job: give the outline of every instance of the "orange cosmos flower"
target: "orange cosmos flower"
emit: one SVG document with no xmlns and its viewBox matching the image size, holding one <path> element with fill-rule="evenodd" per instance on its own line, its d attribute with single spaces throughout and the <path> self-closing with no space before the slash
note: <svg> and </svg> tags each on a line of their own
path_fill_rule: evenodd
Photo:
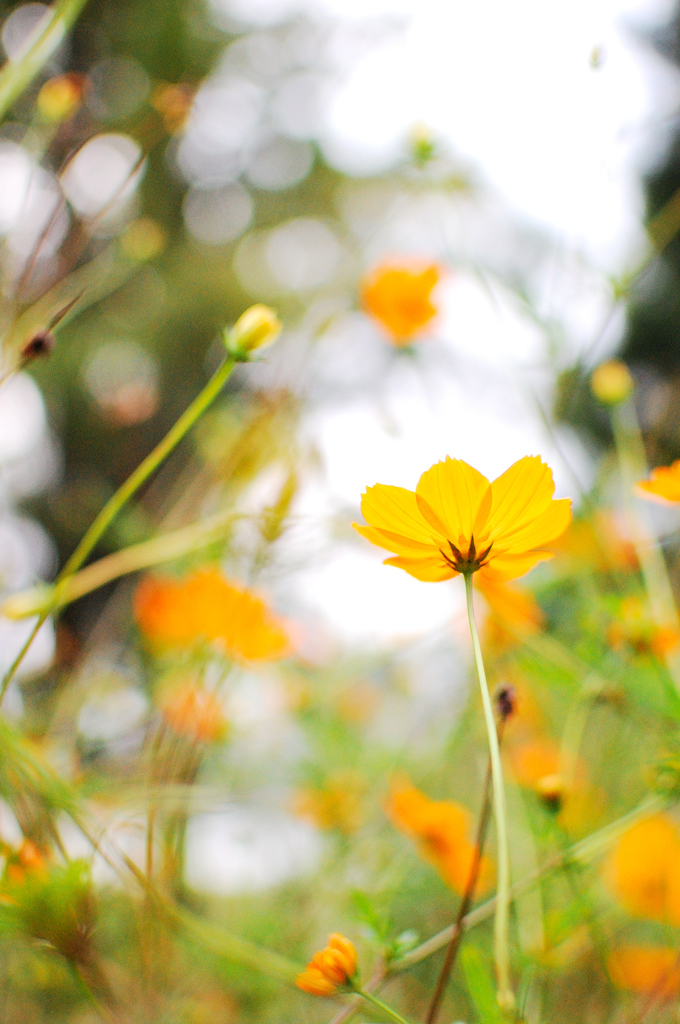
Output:
<svg viewBox="0 0 680 1024">
<path fill-rule="evenodd" d="M 519 785 L 534 790 L 542 780 L 558 775 L 560 770 L 560 749 L 552 740 L 538 738 L 521 743 L 510 750 L 509 755 L 514 776 Z"/>
<path fill-rule="evenodd" d="M 658 467 L 652 470 L 649 479 L 638 482 L 635 488 L 635 493 L 642 498 L 664 504 L 672 504 L 680 502 L 680 460 L 676 460 L 670 467 Z"/>
<path fill-rule="evenodd" d="M 160 707 L 164 720 L 177 733 L 199 742 L 208 743 L 222 738 L 226 730 L 226 724 L 221 703 L 214 692 L 193 682 L 188 682 L 183 684 L 175 685 L 163 694 L 160 701 Z"/>
<path fill-rule="evenodd" d="M 433 801 L 406 780 L 393 788 L 386 806 L 386 812 L 394 824 L 414 840 L 422 856 L 433 865 L 447 884 L 458 893 L 462 895 L 467 887 L 475 853 L 475 846 L 468 839 L 471 829 L 471 818 L 466 808 L 454 801 Z M 489 858 L 482 856 L 476 891 L 485 891 L 491 883 L 492 867 Z"/>
<path fill-rule="evenodd" d="M 180 581 L 151 577 L 142 582 L 135 596 L 135 614 L 140 628 L 152 640 L 166 646 L 183 646 L 201 639 L 218 642 L 229 655 L 241 660 L 273 660 L 286 656 L 290 651 L 290 642 L 282 623 L 267 607 L 261 599 L 246 589 L 228 581 L 216 570 L 199 570 Z"/>
<path fill-rule="evenodd" d="M 571 517 L 571 500 L 553 500 L 554 484 L 551 470 L 536 456 L 522 458 L 491 483 L 480 473 L 462 460 L 447 458 L 422 474 L 414 492 L 402 488 L 380 484 L 368 488 L 362 498 L 361 509 L 368 526 L 353 525 L 360 533 L 373 543 L 396 554 L 384 563 L 400 567 L 419 580 L 436 582 L 479 571 L 488 580 L 504 581 L 523 575 L 539 562 L 552 557 L 551 553 L 536 549 L 560 536 L 568 527 Z"/>
<path fill-rule="evenodd" d="M 440 270 L 436 265 L 413 262 L 380 265 L 371 272 L 364 281 L 361 290 L 362 307 L 387 333 L 393 343 L 397 345 L 406 345 L 423 331 L 438 312 L 431 298 L 431 293 L 440 280 Z"/>
<path fill-rule="evenodd" d="M 297 987 L 310 994 L 321 996 L 329 996 L 334 994 L 338 988 L 350 985 L 356 974 L 357 964 L 357 956 L 356 949 L 351 941 L 338 933 L 334 933 L 329 936 L 329 943 L 327 947 L 316 953 L 296 980 Z"/>
<path fill-rule="evenodd" d="M 665 815 L 657 814 L 636 823 L 620 838 L 605 864 L 604 877 L 609 889 L 628 913 L 636 917 L 653 919 L 676 926 L 680 925 L 680 832 L 674 822 Z"/>
<path fill-rule="evenodd" d="M 677 950 L 669 947 L 657 947 L 646 945 L 627 945 L 614 950 L 607 959 L 607 964 L 612 983 L 620 988 L 642 994 L 655 995 L 661 999 L 671 999 L 680 993 L 680 958 Z"/>
</svg>

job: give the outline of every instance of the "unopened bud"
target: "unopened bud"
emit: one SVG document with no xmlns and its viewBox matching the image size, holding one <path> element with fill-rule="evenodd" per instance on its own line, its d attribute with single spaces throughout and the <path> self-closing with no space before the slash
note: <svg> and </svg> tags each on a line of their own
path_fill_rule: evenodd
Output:
<svg viewBox="0 0 680 1024">
<path fill-rule="evenodd" d="M 498 713 L 502 721 L 506 721 L 515 712 L 517 703 L 515 688 L 509 685 L 505 685 L 498 690 L 495 695 L 495 700 Z"/>
<path fill-rule="evenodd" d="M 49 356 L 53 350 L 55 345 L 55 337 L 48 331 L 42 331 L 37 333 L 24 344 L 20 352 L 22 364 L 28 363 L 36 359 Z"/>
<path fill-rule="evenodd" d="M 634 380 L 625 364 L 617 360 L 609 360 L 596 368 L 591 377 L 591 389 L 596 398 L 605 405 L 615 406 L 620 404 L 626 400 L 632 392 L 634 387 Z"/>
<path fill-rule="evenodd" d="M 547 808 L 552 811 L 557 812 L 561 809 L 564 793 L 564 784 L 562 776 L 556 773 L 548 775 L 538 780 L 535 786 L 535 790 L 537 794 Z"/>
<path fill-rule="evenodd" d="M 51 78 L 43 85 L 38 94 L 37 101 L 37 109 L 44 121 L 52 123 L 58 123 L 69 117 L 79 105 L 82 99 L 84 88 L 84 76 L 73 73 L 68 73 Z"/>
<path fill-rule="evenodd" d="M 231 356 L 237 359 L 242 359 L 252 352 L 270 345 L 276 341 L 282 329 L 282 325 L 275 312 L 270 308 L 261 304 L 256 304 L 244 312 L 231 330 L 225 332 L 224 340 L 227 351 Z"/>
</svg>

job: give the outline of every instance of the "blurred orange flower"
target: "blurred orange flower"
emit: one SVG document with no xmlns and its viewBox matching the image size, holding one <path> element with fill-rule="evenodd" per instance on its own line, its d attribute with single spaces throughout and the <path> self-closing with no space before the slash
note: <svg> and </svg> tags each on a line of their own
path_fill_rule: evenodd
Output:
<svg viewBox="0 0 680 1024">
<path fill-rule="evenodd" d="M 546 738 L 537 738 L 518 744 L 510 749 L 508 754 L 514 776 L 518 785 L 535 790 L 544 779 L 558 775 L 560 771 L 560 750 L 557 744 Z"/>
<path fill-rule="evenodd" d="M 527 633 L 535 633 L 540 629 L 544 618 L 543 613 L 531 594 L 507 583 L 478 574 L 476 582 L 479 589 L 493 614 L 499 619 Z"/>
<path fill-rule="evenodd" d="M 361 287 L 361 301 L 364 309 L 387 333 L 394 344 L 404 345 L 416 338 L 437 314 L 437 307 L 432 303 L 431 293 L 440 280 L 440 269 L 435 265 L 413 261 L 383 264 L 375 268 L 364 280 Z"/>
<path fill-rule="evenodd" d="M 680 993 L 680 955 L 677 949 L 644 945 L 627 945 L 614 950 L 607 959 L 607 964 L 612 983 L 619 988 L 643 994 L 655 995 L 662 999 L 671 999 Z"/>
<path fill-rule="evenodd" d="M 10 852 L 7 857 L 5 872 L 7 880 L 12 883 L 21 883 L 27 875 L 46 873 L 47 865 L 45 857 L 35 843 L 28 839 L 24 839 L 18 850 Z"/>
<path fill-rule="evenodd" d="M 161 115 L 166 131 L 170 134 L 174 134 L 182 130 L 191 111 L 195 89 L 185 84 L 177 84 L 159 83 L 154 90 L 151 101 L 154 108 Z"/>
<path fill-rule="evenodd" d="M 392 789 L 386 807 L 386 812 L 394 824 L 414 840 L 422 856 L 435 867 L 445 882 L 459 894 L 463 894 L 468 884 L 476 847 L 468 839 L 471 829 L 471 816 L 465 807 L 453 801 L 433 801 L 407 780 L 398 783 Z M 487 890 L 492 880 L 493 869 L 489 857 L 482 856 L 476 891 L 481 892 Z"/>
<path fill-rule="evenodd" d="M 588 563 L 595 566 L 602 571 L 609 571 L 613 569 L 635 569 L 638 564 L 634 546 L 630 538 L 625 532 L 625 524 L 614 514 L 606 510 L 599 510 L 589 519 L 581 519 L 573 521 L 566 533 L 552 545 L 557 556 L 563 555 L 580 563 Z"/>
<path fill-rule="evenodd" d="M 638 654 L 652 653 L 660 658 L 674 649 L 680 642 L 680 633 L 673 627 L 658 627 L 646 612 L 644 603 L 638 597 L 625 597 L 618 604 L 618 616 L 607 628 L 607 637 L 612 647 L 618 650 L 627 644 Z"/>
<path fill-rule="evenodd" d="M 167 578 L 149 577 L 139 585 L 135 598 L 135 616 L 142 631 L 152 640 L 162 645 L 183 646 L 201 639 L 217 642 L 231 656 L 244 661 L 280 659 L 290 653 L 290 641 L 282 622 L 270 611 L 262 600 L 250 591 L 226 580 L 216 569 L 198 570 L 180 581 Z"/>
<path fill-rule="evenodd" d="M 519 460 L 492 482 L 464 461 L 447 457 L 422 474 L 414 492 L 399 487 L 377 484 L 368 488 L 362 498 L 361 511 L 369 526 L 354 525 L 355 529 L 373 543 L 397 554 L 384 562 L 403 569 L 418 580 L 436 582 L 477 571 L 495 582 L 522 576 L 539 562 L 551 558 L 551 553 L 535 549 L 557 538 L 566 530 L 571 518 L 570 499 L 553 500 L 554 484 L 551 470 L 536 456 L 528 456 Z"/>
<path fill-rule="evenodd" d="M 297 987 L 310 994 L 321 996 L 329 996 L 334 994 L 338 988 L 348 985 L 356 975 L 357 961 L 356 949 L 351 941 L 338 933 L 334 933 L 329 936 L 329 944 L 323 950 L 316 953 L 296 980 Z"/>
<path fill-rule="evenodd" d="M 670 467 L 658 467 L 652 470 L 649 479 L 638 482 L 635 487 L 635 492 L 639 497 L 664 504 L 671 504 L 680 502 L 680 460 L 676 460 Z"/>
<path fill-rule="evenodd" d="M 199 742 L 208 743 L 222 738 L 227 730 L 221 701 L 214 692 L 192 681 L 174 685 L 162 694 L 159 703 L 162 715 L 167 724 L 177 733 Z"/>
<path fill-rule="evenodd" d="M 636 917 L 653 919 L 676 926 L 680 925 L 680 831 L 674 822 L 665 815 L 657 814 L 636 823 L 620 838 L 607 859 L 604 869 L 604 879 L 613 895 L 628 913 Z"/>
<path fill-rule="evenodd" d="M 340 772 L 330 778 L 323 788 L 304 787 L 295 792 L 293 796 L 293 810 L 298 816 L 311 822 L 324 831 L 335 829 L 347 835 L 355 831 L 361 823 L 361 806 L 366 784 L 358 773 Z"/>
</svg>

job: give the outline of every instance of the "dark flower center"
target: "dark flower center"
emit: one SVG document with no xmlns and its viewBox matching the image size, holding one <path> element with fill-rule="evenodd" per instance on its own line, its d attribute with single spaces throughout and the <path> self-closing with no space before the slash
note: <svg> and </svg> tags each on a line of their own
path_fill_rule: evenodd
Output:
<svg viewBox="0 0 680 1024">
<path fill-rule="evenodd" d="M 472 535 L 467 553 L 462 552 L 448 539 L 448 543 L 451 550 L 451 555 L 440 549 L 440 552 L 447 564 L 457 572 L 463 574 L 470 574 L 477 571 L 487 564 L 486 560 L 493 545 L 493 543 L 488 546 L 484 551 L 477 553 L 474 538 Z"/>
</svg>

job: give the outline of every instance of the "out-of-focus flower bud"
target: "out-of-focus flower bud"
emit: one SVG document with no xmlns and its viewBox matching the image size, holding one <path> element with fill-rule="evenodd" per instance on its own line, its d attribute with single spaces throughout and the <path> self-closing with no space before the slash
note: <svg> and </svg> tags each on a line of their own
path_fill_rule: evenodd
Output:
<svg viewBox="0 0 680 1024">
<path fill-rule="evenodd" d="M 515 688 L 509 685 L 504 685 L 495 693 L 495 701 L 498 714 L 502 721 L 505 721 L 514 714 L 517 706 L 517 698 Z"/>
<path fill-rule="evenodd" d="M 535 786 L 535 792 L 547 808 L 552 811 L 557 812 L 561 809 L 564 795 L 564 783 L 561 775 L 556 773 L 544 777 L 538 780 Z"/>
<path fill-rule="evenodd" d="M 245 359 L 252 352 L 269 346 L 275 342 L 281 332 L 282 326 L 278 317 L 272 309 L 261 304 L 256 304 L 244 312 L 231 330 L 225 331 L 224 338 L 225 346 L 229 355 L 236 359 Z"/>
<path fill-rule="evenodd" d="M 31 337 L 23 346 L 20 353 L 22 364 L 26 364 L 36 359 L 49 356 L 52 352 L 56 342 L 53 334 L 48 331 L 40 331 Z"/>
<path fill-rule="evenodd" d="M 591 389 L 596 398 L 605 405 L 613 406 L 621 404 L 629 397 L 634 388 L 634 380 L 625 364 L 617 360 L 609 360 L 596 368 L 591 377 Z"/>
<path fill-rule="evenodd" d="M 166 233 L 162 226 L 151 218 L 143 217 L 130 223 L 121 234 L 119 243 L 122 253 L 130 260 L 136 262 L 146 262 L 154 258 L 166 247 Z"/>
<path fill-rule="evenodd" d="M 82 75 L 69 73 L 50 78 L 40 89 L 37 99 L 37 109 L 43 120 L 52 124 L 61 122 L 71 116 L 80 104 L 84 90 L 84 79 Z"/>
</svg>

